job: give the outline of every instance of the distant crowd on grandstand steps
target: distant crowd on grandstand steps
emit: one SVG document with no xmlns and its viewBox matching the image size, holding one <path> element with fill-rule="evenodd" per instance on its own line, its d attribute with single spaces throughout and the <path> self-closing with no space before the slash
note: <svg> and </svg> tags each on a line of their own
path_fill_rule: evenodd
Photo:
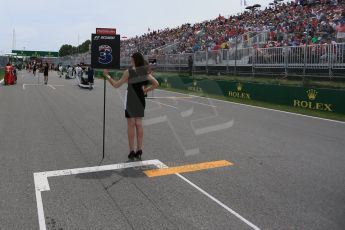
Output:
<svg viewBox="0 0 345 230">
<path fill-rule="evenodd" d="M 231 49 L 235 46 L 242 48 L 257 47 L 264 48 L 290 46 L 295 47 L 316 44 L 332 44 L 345 42 L 345 0 L 298 0 L 288 3 L 284 3 L 276 1 L 268 7 L 262 10 L 250 10 L 233 16 L 225 17 L 220 15 L 214 20 L 193 24 L 188 23 L 172 29 L 169 28 L 152 32 L 126 40 L 121 43 L 121 52 L 122 56 L 128 56 L 134 51 L 138 50 L 146 55 L 155 54 L 177 54 L 190 53 L 200 51 L 216 51 L 222 49 Z"/>
</svg>

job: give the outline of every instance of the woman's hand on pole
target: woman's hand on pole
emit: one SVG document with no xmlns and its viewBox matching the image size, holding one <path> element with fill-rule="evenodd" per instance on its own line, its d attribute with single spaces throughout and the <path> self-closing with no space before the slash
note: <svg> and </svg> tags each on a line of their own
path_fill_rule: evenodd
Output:
<svg viewBox="0 0 345 230">
<path fill-rule="evenodd" d="M 103 75 L 106 79 L 109 75 L 109 73 L 108 69 L 104 69 L 103 74 Z"/>
</svg>

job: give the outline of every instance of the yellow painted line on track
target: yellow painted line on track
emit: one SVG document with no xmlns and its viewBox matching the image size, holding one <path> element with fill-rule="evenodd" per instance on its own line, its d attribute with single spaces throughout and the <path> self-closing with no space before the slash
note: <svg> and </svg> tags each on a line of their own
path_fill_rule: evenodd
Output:
<svg viewBox="0 0 345 230">
<path fill-rule="evenodd" d="M 225 160 L 219 160 L 221 161 L 216 161 L 201 163 L 188 165 L 175 167 L 150 170 L 143 171 L 149 177 L 156 177 L 170 175 L 178 173 L 183 173 L 192 172 L 222 167 L 231 166 L 234 164 L 230 162 Z"/>
</svg>

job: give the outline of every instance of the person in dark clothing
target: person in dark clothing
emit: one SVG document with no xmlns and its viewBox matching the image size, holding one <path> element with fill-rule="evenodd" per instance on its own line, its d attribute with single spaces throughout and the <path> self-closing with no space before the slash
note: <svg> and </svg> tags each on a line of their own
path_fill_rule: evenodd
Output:
<svg viewBox="0 0 345 230">
<path fill-rule="evenodd" d="M 37 65 L 35 62 L 33 65 L 33 75 L 36 76 L 37 66 Z"/>
<path fill-rule="evenodd" d="M 122 76 L 120 80 L 116 81 L 112 79 L 109 75 L 108 70 L 104 70 L 104 75 L 113 87 L 117 88 L 121 87 L 125 82 L 128 85 L 125 100 L 125 116 L 127 120 L 128 134 L 129 152 L 128 158 L 132 160 L 136 158 L 137 159 L 141 159 L 142 154 L 143 140 L 143 131 L 142 118 L 144 117 L 145 105 L 145 95 L 148 92 L 153 90 L 159 86 L 158 82 L 152 75 L 147 65 L 142 54 L 138 52 L 132 55 L 132 67 L 125 71 Z M 134 143 L 135 139 L 135 132 L 137 139 L 137 146 L 136 149 Z M 147 85 L 149 81 L 152 85 Z"/>
<path fill-rule="evenodd" d="M 193 60 L 192 56 L 189 56 L 188 61 L 188 65 L 189 75 L 192 76 L 193 72 Z"/>
<path fill-rule="evenodd" d="M 46 62 L 44 66 L 44 71 L 43 69 L 44 75 L 44 84 L 48 85 L 47 84 L 48 80 L 49 64 Z"/>
<path fill-rule="evenodd" d="M 16 66 L 13 66 L 13 72 L 14 80 L 14 84 L 18 83 L 17 82 L 17 71 Z"/>
<path fill-rule="evenodd" d="M 93 86 L 94 80 L 94 70 L 91 66 L 89 67 L 88 68 L 87 74 L 88 76 L 89 89 L 91 90 L 93 88 L 92 84 Z"/>
</svg>

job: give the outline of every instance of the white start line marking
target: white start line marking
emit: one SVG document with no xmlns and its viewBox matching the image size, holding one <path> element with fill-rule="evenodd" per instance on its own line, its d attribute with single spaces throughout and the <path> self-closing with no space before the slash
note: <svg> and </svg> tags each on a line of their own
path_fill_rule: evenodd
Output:
<svg viewBox="0 0 345 230">
<path fill-rule="evenodd" d="M 50 191 L 48 179 L 50 177 L 55 177 L 73 175 L 98 172 L 117 170 L 153 165 L 160 169 L 167 168 L 169 167 L 158 160 L 150 160 L 146 161 L 134 162 L 127 163 L 123 163 L 110 165 L 100 166 L 81 168 L 61 170 L 54 171 L 40 172 L 34 173 L 34 178 L 36 198 L 38 215 L 39 227 L 40 230 L 47 230 L 46 226 L 44 212 L 42 197 L 41 192 L 46 191 Z M 178 173 L 174 174 L 199 191 L 202 195 L 203 194 L 210 199 L 243 222 L 255 230 L 261 230 L 258 227 L 243 217 L 235 211 L 217 199 L 195 184 L 183 176 Z"/>
</svg>

